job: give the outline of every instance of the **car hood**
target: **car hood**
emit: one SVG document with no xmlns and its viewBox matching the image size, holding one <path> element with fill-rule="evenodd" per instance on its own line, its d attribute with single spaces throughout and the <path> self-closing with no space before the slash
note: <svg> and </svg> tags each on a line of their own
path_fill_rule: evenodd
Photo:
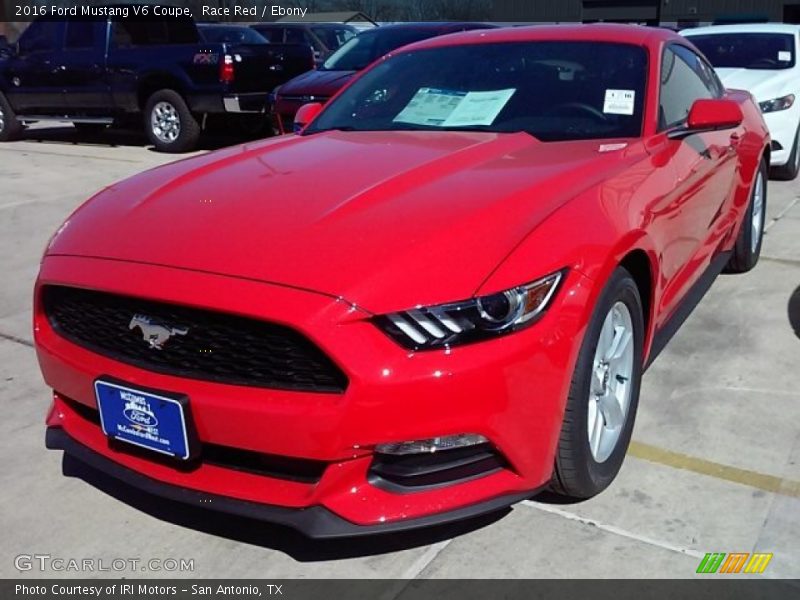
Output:
<svg viewBox="0 0 800 600">
<path fill-rule="evenodd" d="M 779 70 L 768 70 L 733 68 L 720 68 L 716 71 L 725 87 L 731 89 L 740 89 L 749 91 L 758 102 L 774 99 L 792 93 L 797 93 L 798 86 L 795 80 L 794 70 L 787 69 Z"/>
<path fill-rule="evenodd" d="M 374 313 L 471 297 L 485 279 L 532 229 L 571 197 L 620 170 L 629 152 L 599 152 L 600 141 L 543 143 L 524 133 L 506 134 L 454 132 L 327 132 L 304 136 L 287 136 L 230 148 L 158 167 L 106 188 L 77 210 L 50 244 L 48 254 L 76 255 L 157 264 L 256 279 L 343 297 Z M 544 275 L 532 264 L 530 273 L 520 273 L 520 283 Z"/>
<path fill-rule="evenodd" d="M 279 96 L 304 96 L 308 95 L 330 97 L 348 82 L 356 72 L 354 71 L 339 71 L 313 70 L 300 75 L 280 86 L 278 93 Z"/>
</svg>

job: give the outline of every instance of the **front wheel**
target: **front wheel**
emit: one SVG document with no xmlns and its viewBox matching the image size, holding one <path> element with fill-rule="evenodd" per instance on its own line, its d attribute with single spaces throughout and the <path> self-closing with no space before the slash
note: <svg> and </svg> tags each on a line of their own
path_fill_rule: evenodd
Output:
<svg viewBox="0 0 800 600">
<path fill-rule="evenodd" d="M 556 454 L 552 485 L 552 491 L 576 500 L 592 497 L 608 487 L 620 469 L 630 441 L 638 403 L 643 361 L 644 325 L 642 303 L 636 283 L 625 268 L 617 267 L 601 294 L 583 340 L 572 379 Z"/>
<path fill-rule="evenodd" d="M 192 150 L 197 146 L 201 131 L 201 127 L 189 109 L 183 98 L 173 90 L 164 89 L 153 93 L 147 101 L 145 108 L 145 125 L 147 136 L 157 151 L 174 153 Z"/>
<path fill-rule="evenodd" d="M 759 260 L 763 239 L 763 233 L 766 217 L 767 189 L 767 165 L 766 160 L 762 159 L 754 178 L 748 205 L 732 254 L 724 270 L 729 273 L 743 273 L 753 269 Z"/>
</svg>

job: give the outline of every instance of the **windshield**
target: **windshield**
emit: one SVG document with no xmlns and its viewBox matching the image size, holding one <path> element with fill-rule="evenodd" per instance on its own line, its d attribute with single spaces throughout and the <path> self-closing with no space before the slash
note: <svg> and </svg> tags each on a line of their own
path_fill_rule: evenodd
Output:
<svg viewBox="0 0 800 600">
<path fill-rule="evenodd" d="M 792 68 L 795 63 L 794 35 L 788 34 L 760 33 L 726 33 L 721 34 L 693 35 L 687 36 L 690 40 L 708 59 L 715 68 L 736 68 L 772 70 Z"/>
<path fill-rule="evenodd" d="M 199 30 L 205 41 L 211 43 L 218 43 L 265 44 L 269 42 L 264 37 L 254 30 L 246 27 L 200 27 Z"/>
<path fill-rule="evenodd" d="M 380 63 L 355 82 L 330 104 L 306 130 L 309 134 L 329 129 L 361 131 L 412 130 L 476 130 L 496 132 L 527 132 L 544 141 L 628 137 L 639 137 L 641 130 L 647 63 L 644 48 L 626 44 L 587 42 L 547 42 L 479 44 L 434 48 L 403 53 Z"/>
<path fill-rule="evenodd" d="M 364 32 L 350 39 L 328 58 L 320 68 L 324 70 L 334 70 L 357 71 L 363 69 L 381 56 L 395 49 L 408 44 L 435 36 L 437 32 L 427 29 L 390 29 L 386 30 L 377 29 Z"/>
</svg>

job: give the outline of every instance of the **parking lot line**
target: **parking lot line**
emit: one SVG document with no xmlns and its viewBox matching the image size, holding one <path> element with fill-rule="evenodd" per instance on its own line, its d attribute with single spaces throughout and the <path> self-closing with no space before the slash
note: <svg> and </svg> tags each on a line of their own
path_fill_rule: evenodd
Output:
<svg viewBox="0 0 800 600">
<path fill-rule="evenodd" d="M 666 449 L 640 442 L 631 441 L 628 454 L 639 459 L 720 479 L 781 495 L 800 498 L 800 482 L 786 479 L 750 470 L 738 468 Z"/>
<path fill-rule="evenodd" d="M 635 533 L 610 524 L 586 517 L 561 509 L 549 504 L 540 503 L 530 500 L 524 500 L 521 504 L 577 522 L 596 527 L 601 530 L 634 540 L 643 543 L 701 559 L 706 555 L 704 553 L 685 547 L 676 545 L 671 543 Z"/>
<path fill-rule="evenodd" d="M 18 149 L 0 148 L 0 151 L 12 152 L 19 156 L 24 156 L 27 154 L 37 154 L 64 157 L 67 158 L 79 158 L 95 160 L 130 163 L 138 164 L 144 162 L 136 159 L 127 159 L 115 157 L 101 156 L 89 154 L 78 154 L 49 151 L 27 148 L 21 151 Z"/>
<path fill-rule="evenodd" d="M 764 227 L 764 233 L 768 232 L 773 226 L 790 212 L 800 201 L 800 197 L 795 197 L 789 204 Z"/>
</svg>

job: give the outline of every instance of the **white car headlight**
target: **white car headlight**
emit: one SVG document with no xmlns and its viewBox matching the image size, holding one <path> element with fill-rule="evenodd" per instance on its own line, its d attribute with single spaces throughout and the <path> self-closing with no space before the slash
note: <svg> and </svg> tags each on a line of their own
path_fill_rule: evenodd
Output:
<svg viewBox="0 0 800 600">
<path fill-rule="evenodd" d="M 795 100 L 793 93 L 785 96 L 761 102 L 758 103 L 763 113 L 775 112 L 788 109 L 792 106 Z"/>
<path fill-rule="evenodd" d="M 430 349 L 476 341 L 508 333 L 530 324 L 546 310 L 564 276 L 564 272 L 560 271 L 533 282 L 498 293 L 458 302 L 429 307 L 421 307 L 380 316 L 375 319 L 376 324 L 401 345 L 415 350 Z"/>
</svg>

